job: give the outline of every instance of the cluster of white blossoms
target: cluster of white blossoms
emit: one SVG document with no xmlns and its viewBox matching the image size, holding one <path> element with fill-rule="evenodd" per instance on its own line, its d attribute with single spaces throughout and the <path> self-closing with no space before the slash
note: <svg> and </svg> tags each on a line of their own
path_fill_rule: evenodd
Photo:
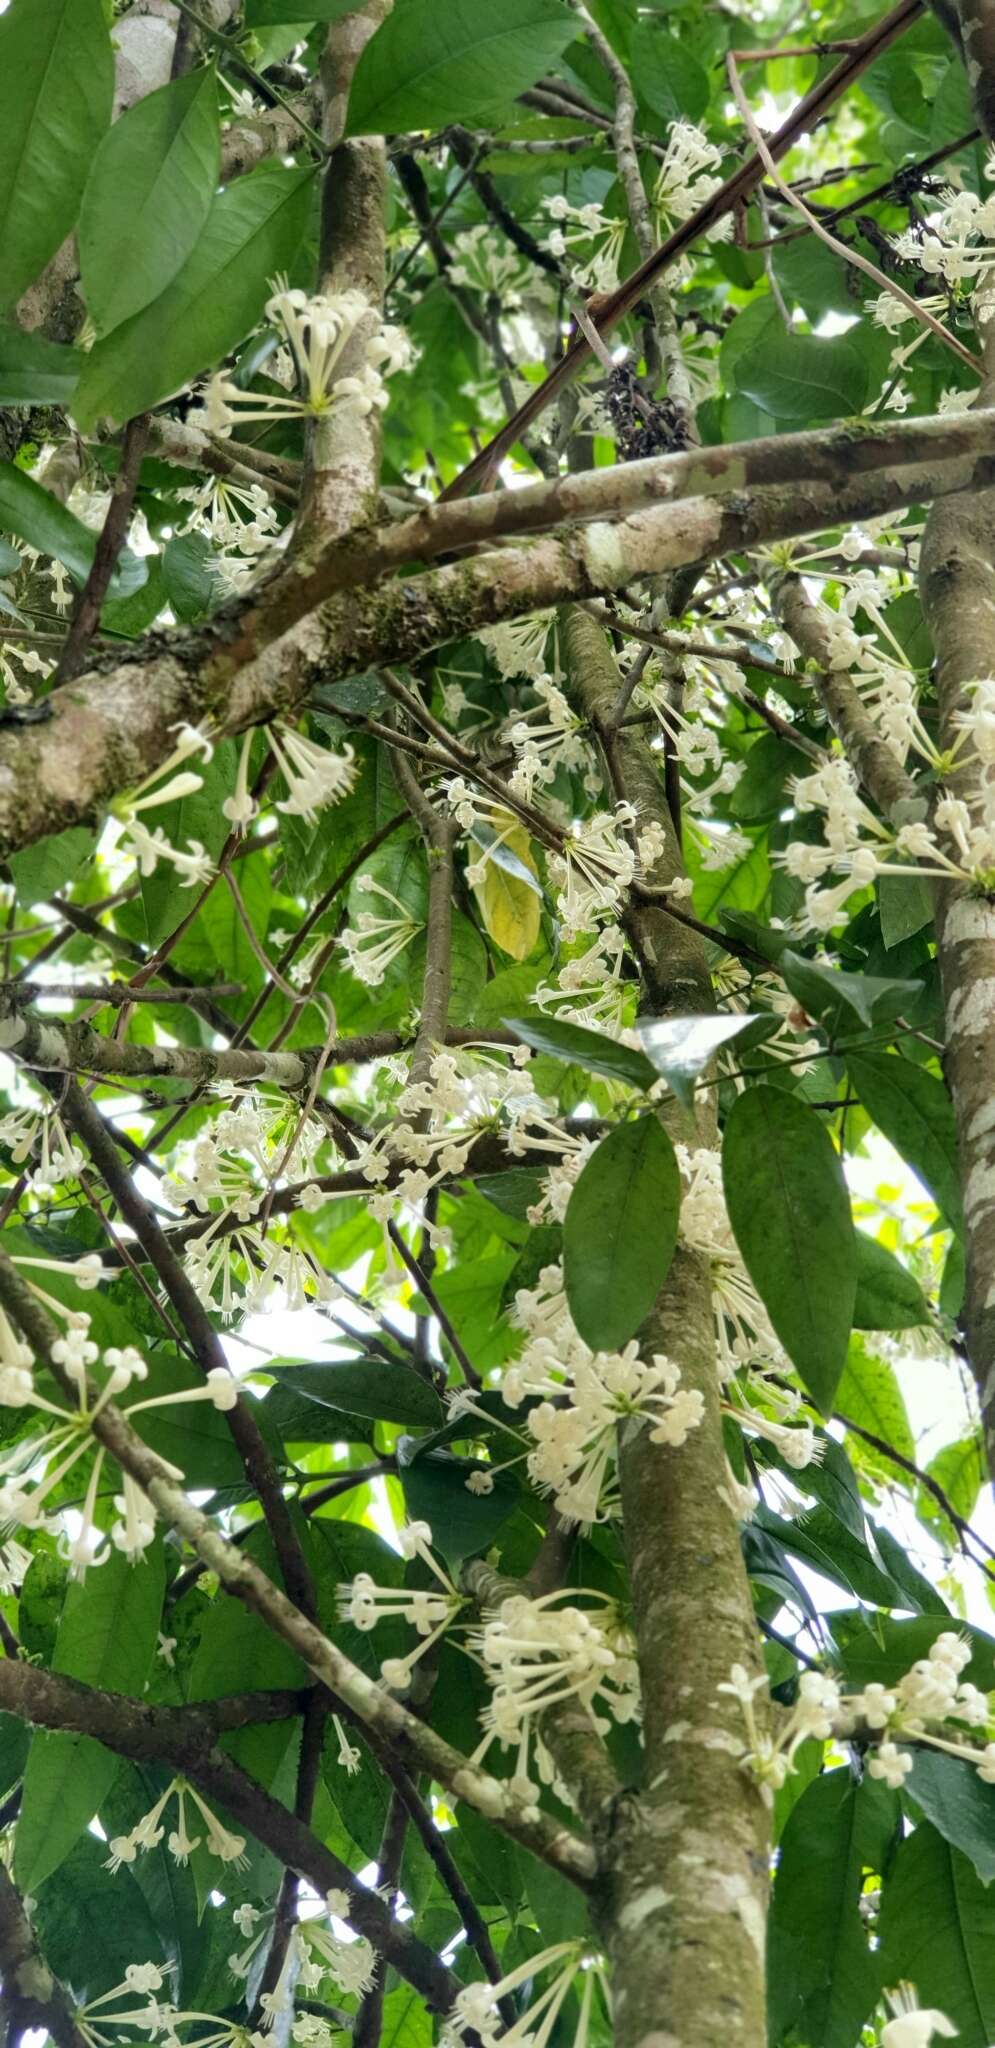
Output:
<svg viewBox="0 0 995 2048">
<path fill-rule="evenodd" d="M 165 1836 L 168 1853 L 179 1865 L 185 1865 L 193 1852 L 203 1844 L 208 1854 L 237 1868 L 247 1867 L 244 1838 L 228 1830 L 187 1780 L 175 1776 L 151 1808 L 128 1834 L 109 1839 L 110 1854 L 104 1866 L 113 1873 L 159 1845 Z M 163 1817 L 167 1806 L 176 1798 L 176 1823 L 167 1836 Z M 188 1824 L 187 1800 L 200 1818 L 192 1826 L 202 1826 L 203 1833 L 191 1834 Z"/>
<path fill-rule="evenodd" d="M 118 1518 L 107 1532 L 97 1521 L 101 1479 L 107 1454 L 102 1444 L 93 1445 L 93 1425 L 109 1402 L 116 1401 L 149 1376 L 146 1361 L 134 1346 L 99 1348 L 90 1337 L 91 1318 L 83 1311 L 70 1309 L 46 1292 L 41 1295 L 46 1311 L 63 1329 L 52 1345 L 52 1359 L 76 1389 L 76 1407 L 62 1407 L 37 1389 L 31 1348 L 16 1334 L 4 1310 L 0 1307 L 0 1407 L 39 1416 L 43 1426 L 15 1436 L 0 1454 L 0 1522 L 28 1529 L 46 1529 L 58 1539 L 74 1580 L 82 1580 L 90 1567 L 104 1563 L 116 1547 L 133 1563 L 139 1562 L 155 1536 L 155 1516 L 150 1502 L 130 1474 L 120 1472 L 122 1492 L 113 1499 Z M 238 1383 L 226 1369 L 211 1370 L 201 1385 L 132 1402 L 125 1411 L 131 1423 L 143 1412 L 207 1400 L 216 1410 L 230 1411 L 238 1399 Z M 16 1265 L 58 1271 L 86 1289 L 108 1276 L 96 1254 L 74 1262 L 17 1257 Z M 70 1511 L 63 1506 L 64 1481 L 83 1458 L 95 1450 L 81 1506 Z M 178 1482 L 184 1477 L 181 1470 L 161 1461 Z"/>
<path fill-rule="evenodd" d="M 648 1426 L 652 1441 L 680 1447 L 702 1418 L 703 1398 L 699 1391 L 682 1388 L 680 1369 L 664 1356 L 641 1360 L 635 1339 L 621 1353 L 593 1353 L 575 1330 L 567 1303 L 560 1264 L 543 1268 L 534 1287 L 516 1292 L 513 1318 L 528 1338 L 520 1358 L 505 1370 L 499 1387 L 505 1405 L 514 1410 L 530 1402 L 525 1418 L 528 1472 L 538 1489 L 553 1496 L 558 1513 L 565 1519 L 587 1525 L 610 1518 L 618 1509 L 617 1458 L 619 1425 Z M 473 1398 L 458 1391 L 451 1413 L 469 1412 Z"/>
<path fill-rule="evenodd" d="M 471 291 L 500 299 L 502 312 L 518 310 L 524 295 L 534 293 L 534 279 L 528 260 L 505 239 L 498 236 L 486 222 L 461 232 L 452 239 L 448 281 Z"/>
<path fill-rule="evenodd" d="M 633 1641 L 614 1600 L 587 1589 L 561 1589 L 533 1599 L 523 1594 L 509 1595 L 470 1637 L 470 1647 L 480 1658 L 493 1691 L 481 1718 L 486 1737 L 473 1756 L 480 1763 L 494 1738 L 503 1747 L 518 1747 L 510 1790 L 531 1808 L 539 1795 L 529 1776 L 529 1746 L 533 1739 L 539 1778 L 553 1784 L 556 1770 L 536 1731 L 536 1721 L 548 1708 L 574 1698 L 591 1712 L 600 1733 L 607 1734 L 613 1722 L 624 1723 L 637 1719 L 640 1711 L 639 1677 Z M 579 1597 L 596 1603 L 594 1610 L 576 1605 Z"/>
<path fill-rule="evenodd" d="M 393 1689 L 402 1691 L 408 1688 L 414 1666 L 450 1627 L 468 1604 L 432 1551 L 432 1530 L 428 1523 L 416 1520 L 405 1525 L 398 1533 L 399 1548 L 404 1559 L 419 1559 L 437 1583 L 428 1589 L 378 1586 L 369 1574 L 361 1573 L 338 1590 L 341 1616 L 359 1630 L 369 1632 L 382 1620 L 399 1619 L 413 1627 L 422 1640 L 405 1658 L 385 1658 L 380 1665 L 382 1681 Z"/>
<path fill-rule="evenodd" d="M 285 279 L 277 278 L 265 309 L 267 320 L 283 332 L 288 360 L 275 366 L 283 369 L 289 388 L 266 392 L 244 390 L 223 370 L 211 377 L 200 422 L 210 432 L 226 436 L 236 424 L 305 418 L 322 419 L 347 408 L 359 418 L 386 406 L 388 399 L 384 378 L 409 366 L 414 354 L 402 329 L 381 324 L 365 294 L 354 289 L 315 295 L 290 289 Z M 340 369 L 342 355 L 358 327 L 372 329 L 362 349 L 362 360 L 346 373 Z"/>
<path fill-rule="evenodd" d="M 318 744 L 284 722 L 274 722 L 262 728 L 267 746 L 272 753 L 287 786 L 287 797 L 276 800 L 275 809 L 285 815 L 301 817 L 314 826 L 321 810 L 342 800 L 350 791 L 356 778 L 355 755 L 351 746 L 345 745 L 340 755 Z M 243 736 L 234 791 L 222 804 L 223 815 L 236 827 L 244 830 L 255 818 L 260 808 L 249 787 L 249 763 L 255 728 L 250 728 Z"/>
<path fill-rule="evenodd" d="M 974 285 L 995 263 L 995 194 L 984 200 L 972 191 L 949 185 L 938 196 L 938 202 L 931 206 L 925 221 L 906 230 L 892 241 L 897 254 L 931 276 L 941 278 L 948 286 Z M 989 152 L 984 173 L 989 182 L 995 180 L 995 152 Z"/>
<path fill-rule="evenodd" d="M 812 1670 L 799 1676 L 797 1701 L 772 1736 L 760 1730 L 754 1705 L 757 1694 L 767 1692 L 766 1676 L 752 1677 L 738 1664 L 718 1690 L 736 1699 L 741 1707 L 747 1735 L 740 1752 L 741 1765 L 755 1779 L 767 1805 L 792 1771 L 796 1752 L 804 1741 L 858 1738 L 867 1749 L 868 1775 L 899 1791 L 915 1765 L 912 1751 L 899 1746 L 903 1738 L 974 1764 L 982 1781 L 995 1784 L 995 1739 L 986 1739 L 983 1748 L 971 1741 L 970 1730 L 991 1731 L 990 1697 L 961 1675 L 973 1657 L 970 1645 L 951 1630 L 939 1634 L 925 1657 L 916 1661 L 891 1688 L 875 1681 L 847 1694 L 830 1674 Z"/>
<path fill-rule="evenodd" d="M 497 1983 L 479 1982 L 464 1987 L 459 1993 L 440 2040 L 440 2048 L 455 2048 L 469 2032 L 488 2045 L 500 2040 L 501 2048 L 546 2048 L 565 2004 L 575 1987 L 578 1994 L 578 2010 L 570 2048 L 585 2048 L 589 2037 L 592 2005 L 596 1992 L 600 1999 L 604 2016 L 610 2016 L 611 2005 L 603 1958 L 583 1941 L 573 1940 L 554 1944 L 504 1974 Z M 553 1975 L 511 2027 L 504 2026 L 499 2003 L 531 1980 L 540 1978 L 551 1970 Z"/>
<path fill-rule="evenodd" d="M 558 261 L 568 265 L 573 285 L 588 291 L 611 292 L 619 282 L 619 261 L 628 225 L 621 217 L 606 214 L 602 206 L 595 202 L 572 206 L 563 194 L 543 199 L 543 207 L 555 224 L 546 238 L 545 247 Z"/>
</svg>

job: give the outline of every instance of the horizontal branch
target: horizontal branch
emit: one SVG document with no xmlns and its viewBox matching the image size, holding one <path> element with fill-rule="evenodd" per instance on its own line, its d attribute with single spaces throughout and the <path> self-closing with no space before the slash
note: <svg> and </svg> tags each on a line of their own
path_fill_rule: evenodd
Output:
<svg viewBox="0 0 995 2048">
<path fill-rule="evenodd" d="M 217 730 L 233 734 L 282 714 L 297 715 L 313 687 L 373 666 L 407 661 L 482 628 L 572 598 L 589 598 L 623 588 L 633 580 L 922 503 L 953 493 L 989 489 L 995 476 L 995 453 L 973 453 L 952 460 L 851 475 L 843 483 L 779 486 L 655 506 L 614 523 L 598 521 L 370 589 L 348 591 L 322 602 L 323 590 L 303 572 L 290 567 L 232 610 L 193 631 L 151 634 L 121 661 L 92 671 L 47 699 L 52 714 L 42 723 L 0 731 L 0 857 L 70 825 L 92 822 L 114 795 L 142 779 L 169 756 L 178 724 L 212 722 Z"/>
<path fill-rule="evenodd" d="M 390 569 L 480 544 L 597 519 L 618 519 L 656 504 L 774 485 L 819 482 L 836 487 L 869 472 L 917 462 L 940 461 L 995 451 L 995 410 L 988 408 L 959 415 L 939 415 L 881 423 L 857 420 L 833 427 L 706 447 L 560 476 L 472 499 L 440 500 L 364 538 L 362 544 L 336 544 L 321 551 L 307 573 L 314 589 L 324 598 L 336 589 L 373 582 Z"/>
<path fill-rule="evenodd" d="M 215 1744 L 210 1707 L 179 1709 L 148 1705 L 18 1661 L 1 1660 L 0 1665 L 0 1707 L 35 1726 L 88 1735 L 122 1757 L 166 1763 L 219 1803 L 287 1866 L 308 1880 L 321 1897 L 331 1889 L 345 1890 L 348 1900 L 347 1923 L 371 1942 L 437 2012 L 446 2012 L 451 2006 L 459 1983 L 431 1950 L 396 1920 L 379 1896 L 358 1883 L 350 1869 L 323 1844 L 295 1814 L 275 1800 Z"/>
</svg>

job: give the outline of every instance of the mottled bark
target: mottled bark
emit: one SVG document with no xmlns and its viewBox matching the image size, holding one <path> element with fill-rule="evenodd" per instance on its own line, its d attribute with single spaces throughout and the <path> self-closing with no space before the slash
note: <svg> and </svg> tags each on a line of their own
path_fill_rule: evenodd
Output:
<svg viewBox="0 0 995 2048">
<path fill-rule="evenodd" d="M 759 1642 L 735 1517 L 725 1495 L 727 1472 L 720 1414 L 710 1275 L 702 1257 L 679 1247 L 662 1293 L 639 1336 L 645 1354 L 665 1353 L 681 1367 L 683 1384 L 704 1396 L 705 1417 L 680 1449 L 652 1443 L 647 1429 L 624 1425 L 620 1440 L 623 1528 L 635 1619 L 644 1706 L 645 1781 L 616 1804 L 604 1856 L 605 1877 L 596 1913 L 613 1963 L 616 2043 L 621 2048 L 759 2048 L 765 2043 L 765 1938 L 769 1851 L 768 1815 L 756 1788 L 736 1761 L 742 1734 L 738 1707 L 717 1690 L 735 1661 L 760 1672 Z M 631 913 L 630 932 L 642 964 L 648 1013 L 673 1016 L 714 1007 L 701 941 L 655 906 L 642 904 Z M 608 737 L 605 750 L 613 791 L 637 804 L 641 822 L 656 819 L 667 833 L 667 847 L 651 879 L 665 884 L 681 872 L 680 854 L 655 755 L 640 732 L 625 729 Z M 603 734 L 608 731 L 620 680 L 603 631 L 586 613 L 572 608 L 563 624 L 571 697 Z M 673 1136 L 693 1145 L 716 1143 L 712 1111 L 691 1115 L 669 1099 L 662 1116 Z"/>
<path fill-rule="evenodd" d="M 894 510 L 900 504 L 989 487 L 993 458 L 965 453 L 954 460 L 855 477 L 849 484 L 770 488 L 655 507 L 614 523 L 603 520 L 414 576 L 324 599 L 323 577 L 290 571 L 200 629 L 152 633 L 121 661 L 112 657 L 47 700 L 52 715 L 43 723 L 0 733 L 0 856 L 73 824 L 94 822 L 113 795 L 134 785 L 170 755 L 177 723 L 206 721 L 227 734 L 301 708 L 313 686 L 375 665 L 407 660 L 486 625 L 573 597 L 586 598 L 622 588 L 635 578 L 705 561 L 752 545 Z"/>
</svg>

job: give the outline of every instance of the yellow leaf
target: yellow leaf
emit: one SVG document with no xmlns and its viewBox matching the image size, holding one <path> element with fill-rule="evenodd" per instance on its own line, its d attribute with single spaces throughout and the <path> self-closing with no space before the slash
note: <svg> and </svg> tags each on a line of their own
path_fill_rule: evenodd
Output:
<svg viewBox="0 0 995 2048">
<path fill-rule="evenodd" d="M 475 891 L 486 931 L 500 949 L 516 961 L 526 960 L 535 946 L 540 930 L 541 900 L 539 894 L 521 878 L 492 858 L 487 860 L 484 880 Z M 533 874 L 537 873 L 527 832 L 519 825 L 506 827 L 506 814 L 496 813 L 492 822 L 501 835 L 501 844 Z"/>
</svg>

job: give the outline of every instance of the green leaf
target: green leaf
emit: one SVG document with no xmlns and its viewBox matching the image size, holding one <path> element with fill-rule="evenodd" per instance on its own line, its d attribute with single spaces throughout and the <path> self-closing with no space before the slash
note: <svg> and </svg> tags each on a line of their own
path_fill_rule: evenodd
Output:
<svg viewBox="0 0 995 2048">
<path fill-rule="evenodd" d="M 87 527 L 54 496 L 12 463 L 0 462 L 0 529 L 11 532 L 41 553 L 61 561 L 79 583 L 84 583 L 91 567 L 98 536 Z M 123 549 L 109 587 L 111 597 L 124 597 L 143 585 L 148 574 L 145 561 Z"/>
<path fill-rule="evenodd" d="M 858 1786 L 847 1769 L 838 1769 L 812 1781 L 793 1807 L 782 1837 L 769 1924 L 770 2040 L 773 2048 L 786 2037 L 803 2040 L 808 2048 L 852 2048 L 879 1995 L 879 1977 L 858 1910 L 865 1870 L 881 1871 L 899 1816 L 898 1796 L 868 1777 Z"/>
<path fill-rule="evenodd" d="M 995 1876 L 995 1786 L 982 1780 L 974 1763 L 918 1745 L 913 1748 L 913 1768 L 905 1784 L 927 1819 L 947 1841 L 971 1860 L 981 1881 L 987 1886 Z"/>
<path fill-rule="evenodd" d="M 84 1831 L 53 1876 L 40 1885 L 31 1921 L 48 1967 L 73 1988 L 73 1994 L 82 2004 L 122 1983 L 124 1970 L 137 1959 L 157 1962 L 163 1959 L 160 1931 L 133 1872 L 126 1867 L 113 1874 L 106 1870 L 107 1843 Z M 168 1940 L 170 1929 L 161 1930 Z"/>
<path fill-rule="evenodd" d="M 47 340 L 43 334 L 25 331 L 15 326 L 0 327 L 0 406 L 49 404 L 68 406 L 72 398 L 84 357 L 75 349 Z"/>
<path fill-rule="evenodd" d="M 943 1446 L 924 1469 L 943 1491 L 953 1512 L 966 1521 L 971 1519 L 980 1490 L 986 1478 L 980 1431 Z M 945 1511 L 932 1493 L 921 1486 L 916 1507 L 920 1519 L 935 1523 L 939 1520 L 948 1533 L 951 1527 Z"/>
<path fill-rule="evenodd" d="M 950 1629 L 949 1617 L 925 1615 L 911 1619 L 894 1620 L 878 1615 L 870 1620 L 862 1613 L 853 1617 L 834 1617 L 834 1631 L 839 1649 L 839 1666 L 848 1690 L 861 1689 L 872 1682 L 891 1687 L 919 1660 L 926 1657 L 940 1634 Z M 971 1643 L 972 1659 L 962 1676 L 981 1689 L 988 1692 L 995 1687 L 995 1640 L 976 1627 L 961 1623 L 957 1632 Z"/>
<path fill-rule="evenodd" d="M 203 533 L 192 533 L 173 536 L 167 543 L 162 556 L 164 589 L 169 603 L 178 621 L 182 623 L 194 621 L 206 615 L 218 601 L 219 586 L 211 565 L 212 553 L 209 543 Z"/>
<path fill-rule="evenodd" d="M 113 124 L 96 153 L 83 196 L 79 224 L 79 254 L 85 300 L 98 334 L 104 334 L 144 308 L 166 288 L 191 252 L 210 211 L 219 177 L 220 145 L 216 79 L 211 67 L 178 78 L 140 99 Z"/>
<path fill-rule="evenodd" d="M 371 1419 L 395 1422 L 418 1427 L 438 1427 L 443 1418 L 441 1403 L 432 1386 L 409 1366 L 373 1358 L 362 1361 L 306 1364 L 293 1364 L 276 1360 L 268 1364 L 279 1384 L 321 1405 Z"/>
<path fill-rule="evenodd" d="M 931 1322 L 929 1305 L 915 1277 L 883 1245 L 860 1230 L 856 1230 L 857 1288 L 854 1312 L 854 1327 L 858 1329 L 907 1329 Z"/>
<path fill-rule="evenodd" d="M 796 1098 L 765 1084 L 740 1093 L 726 1117 L 722 1158 L 724 1191 L 732 1229 L 745 1263 L 779 1337 L 810 1394 L 823 1413 L 829 1413 L 846 1360 L 856 1289 L 856 1254 L 849 1195 L 839 1158 L 817 1115 Z"/>
<path fill-rule="evenodd" d="M 111 117 L 114 70 L 109 33 L 100 0 L 13 0 L 0 24 L 0 306 L 14 305 L 73 228 L 88 167 Z"/>
<path fill-rule="evenodd" d="M 451 0 L 441 9 L 437 0 L 401 0 L 366 46 L 356 69 L 349 100 L 348 134 L 386 134 L 411 129 L 430 129 L 448 121 L 485 119 L 504 110 L 557 60 L 576 32 L 576 18 L 561 0 Z"/>
<path fill-rule="evenodd" d="M 135 1567 L 114 1547 L 100 1567 L 91 1567 L 84 1581 L 69 1583 L 52 1662 L 52 1670 L 95 1687 L 139 1697 L 149 1673 L 157 1642 L 164 1586 L 163 1552 L 157 1541 Z M 113 1753 L 88 1736 L 39 1729 L 32 1735 L 15 1846 L 15 1876 L 24 1893 L 33 1895 L 42 1881 L 59 1867 L 95 1813 L 117 1770 Z"/>
<path fill-rule="evenodd" d="M 729 808 L 733 817 L 749 824 L 772 818 L 784 804 L 784 786 L 789 776 L 799 773 L 798 750 L 774 732 L 765 732 L 754 742 L 746 756 L 745 768 L 730 795 Z"/>
<path fill-rule="evenodd" d="M 692 1106 L 694 1085 L 713 1057 L 725 1044 L 752 1025 L 760 1028 L 752 1034 L 753 1041 L 776 1027 L 769 1019 L 748 1014 L 727 1014 L 711 1016 L 695 1015 L 665 1019 L 637 1019 L 636 1026 L 649 1059 L 657 1074 L 663 1077 L 679 1101 L 688 1109 Z"/>
<path fill-rule="evenodd" d="M 159 403 L 230 352 L 260 318 L 274 274 L 290 268 L 306 227 L 314 172 L 268 163 L 231 184 L 215 198 L 199 239 L 182 267 L 159 297 L 94 345 L 80 379 L 73 411 L 85 432 L 103 417 L 119 423 Z"/>
<path fill-rule="evenodd" d="M 403 1438 L 398 1452 L 401 1481 L 410 1518 L 426 1520 L 433 1529 L 435 1546 L 453 1567 L 466 1557 L 488 1548 L 519 1501 L 520 1488 L 508 1474 L 491 1474 L 489 1467 L 476 1459 L 456 1457 L 440 1449 L 411 1457 L 410 1452 L 418 1448 Z M 492 1477 L 492 1492 L 477 1495 L 468 1490 L 467 1481 L 475 1473 Z M 407 1443 L 409 1455 L 403 1456 L 401 1447 Z"/>
<path fill-rule="evenodd" d="M 986 2048 L 995 2037 L 995 1891 L 985 1887 L 968 1858 L 947 1843 L 934 1827 L 925 1822 L 901 1844 L 883 1893 L 880 1923 L 880 1965 L 884 1984 L 893 1985 L 905 1979 L 915 1983 L 919 2004 L 944 2011 L 957 2030 L 960 2048 Z"/>
<path fill-rule="evenodd" d="M 571 1194 L 564 1224 L 564 1278 L 570 1313 L 582 1338 L 594 1350 L 615 1351 L 629 1342 L 652 1307 L 668 1271 L 676 1245 L 681 1188 L 674 1148 L 654 1116 L 646 1116 L 610 1131 L 584 1166 Z"/>
<path fill-rule="evenodd" d="M 894 874 L 884 871 L 876 879 L 876 891 L 883 943 L 886 949 L 890 950 L 932 922 L 932 907 L 923 879 L 915 874 Z"/>
<path fill-rule="evenodd" d="M 855 1338 L 850 1342 L 845 1369 L 836 1389 L 836 1408 L 843 1420 L 859 1425 L 910 1460 L 915 1459 L 915 1446 L 903 1397 L 891 1365 L 866 1350 L 862 1340 Z M 874 1455 L 874 1463 L 893 1480 L 896 1468 Z M 861 1443 L 862 1458 L 867 1456 Z"/>
<path fill-rule="evenodd" d="M 893 1017 L 922 993 L 920 982 L 878 978 L 863 974 L 846 972 L 805 958 L 789 949 L 781 954 L 778 971 L 808 1014 L 819 1021 L 832 1037 L 843 1024 L 852 1029 L 851 1019 L 855 1017 L 860 1024 L 870 1028 L 878 1011 L 890 1012 Z"/>
<path fill-rule="evenodd" d="M 73 827 L 21 850 L 10 857 L 10 865 L 19 902 L 28 907 L 47 900 L 71 878 L 76 878 L 96 849 L 96 835 L 85 828 Z"/>
<path fill-rule="evenodd" d="M 963 1226 L 953 1110 L 944 1083 L 925 1069 L 895 1054 L 861 1051 L 847 1055 L 847 1065 L 852 1085 L 877 1127 L 913 1169 L 951 1227 L 959 1233 Z"/>
<path fill-rule="evenodd" d="M 866 396 L 867 372 L 864 358 L 856 345 L 842 337 L 827 339 L 786 331 L 777 312 L 771 309 L 760 340 L 737 359 L 734 374 L 735 389 L 769 412 L 777 420 L 799 425 L 848 416 L 859 412 Z"/>
<path fill-rule="evenodd" d="M 527 1017 L 505 1017 L 502 1023 L 534 1050 L 644 1091 L 653 1085 L 658 1077 L 654 1065 L 637 1050 L 587 1028 L 538 1013 Z"/>
<path fill-rule="evenodd" d="M 636 29 L 632 45 L 632 73 L 641 99 L 668 123 L 682 118 L 693 123 L 699 122 L 707 107 L 710 96 L 710 84 L 707 72 L 682 38 L 666 32 L 657 20 L 641 22 Z"/>
</svg>

